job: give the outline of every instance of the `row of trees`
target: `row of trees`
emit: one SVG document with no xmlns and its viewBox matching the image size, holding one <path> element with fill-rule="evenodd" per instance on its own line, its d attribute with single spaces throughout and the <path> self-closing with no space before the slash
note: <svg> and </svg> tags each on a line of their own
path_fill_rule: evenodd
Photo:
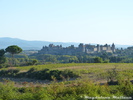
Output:
<svg viewBox="0 0 133 100">
<path fill-rule="evenodd" d="M 92 54 L 85 54 L 69 55 L 59 55 L 43 54 L 38 54 L 38 53 L 28 56 L 31 58 L 37 59 L 38 60 L 42 63 L 50 62 L 55 63 L 133 63 L 133 56 L 130 56 L 133 54 L 133 50 L 130 50 L 130 53 L 128 52 L 129 50 L 118 50 L 114 53 L 111 53 L 103 52 Z M 120 51 L 123 52 L 123 53 L 120 53 Z M 124 53 L 125 51 L 127 53 Z"/>
<path fill-rule="evenodd" d="M 104 59 L 100 57 L 95 56 L 83 55 L 74 55 L 76 56 L 72 55 L 57 55 L 45 54 L 37 55 L 39 54 L 30 56 L 29 57 L 33 59 L 37 59 L 41 64 L 48 63 L 109 63 L 109 59 Z"/>
</svg>

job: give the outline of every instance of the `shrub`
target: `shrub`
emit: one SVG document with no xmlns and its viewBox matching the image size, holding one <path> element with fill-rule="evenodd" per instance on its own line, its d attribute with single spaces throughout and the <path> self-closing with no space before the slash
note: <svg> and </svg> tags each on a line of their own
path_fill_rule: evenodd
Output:
<svg viewBox="0 0 133 100">
<path fill-rule="evenodd" d="M 21 70 L 17 69 L 11 69 L 7 70 L 1 70 L 0 72 L 0 76 L 7 76 L 12 77 L 16 76 L 19 72 Z"/>
<path fill-rule="evenodd" d="M 62 70 L 61 75 L 66 78 L 70 77 L 71 78 L 78 77 L 79 75 L 78 74 L 73 72 L 73 71 L 67 69 L 63 71 Z"/>
<path fill-rule="evenodd" d="M 35 67 L 31 68 L 27 71 L 27 73 L 31 73 L 37 70 L 37 68 L 33 68 Z"/>
<path fill-rule="evenodd" d="M 0 72 L 0 76 L 8 77 L 6 76 L 10 77 L 14 77 L 21 78 L 25 77 L 34 79 L 47 80 L 53 80 L 53 78 L 57 79 L 58 80 L 62 80 L 64 78 L 74 78 L 79 77 L 79 75 L 70 70 L 66 70 L 62 71 L 58 70 L 52 70 L 46 69 L 38 71 L 37 70 L 37 69 L 33 67 L 33 68 L 30 69 L 26 72 L 21 72 L 20 74 L 18 69 L 1 70 Z"/>
<path fill-rule="evenodd" d="M 103 61 L 103 59 L 99 57 L 95 57 L 94 59 L 94 63 L 102 63 Z"/>
</svg>

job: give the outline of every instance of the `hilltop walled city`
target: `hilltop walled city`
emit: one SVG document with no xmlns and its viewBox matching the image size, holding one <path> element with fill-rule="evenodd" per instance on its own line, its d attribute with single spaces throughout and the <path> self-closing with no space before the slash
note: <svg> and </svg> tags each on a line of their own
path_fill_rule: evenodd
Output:
<svg viewBox="0 0 133 100">
<path fill-rule="evenodd" d="M 115 51 L 115 47 L 114 42 L 111 46 L 106 44 L 105 45 L 101 45 L 97 44 L 95 47 L 95 45 L 87 44 L 83 45 L 85 44 L 81 43 L 77 46 L 79 47 L 74 47 L 74 45 L 72 45 L 68 47 L 62 47 L 62 45 L 58 45 L 56 46 L 52 44 L 49 44 L 49 46 L 43 46 L 43 47 L 38 53 L 42 54 L 46 54 L 61 55 L 70 55 L 78 53 L 88 53 L 86 54 L 92 53 L 107 52 L 114 53 Z"/>
</svg>

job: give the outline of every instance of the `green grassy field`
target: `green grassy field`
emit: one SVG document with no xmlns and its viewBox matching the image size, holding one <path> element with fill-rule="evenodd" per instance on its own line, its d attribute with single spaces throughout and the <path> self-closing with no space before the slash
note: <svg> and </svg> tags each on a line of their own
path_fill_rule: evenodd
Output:
<svg viewBox="0 0 133 100">
<path fill-rule="evenodd" d="M 36 68 L 38 70 L 48 69 L 53 70 L 63 70 L 67 69 L 79 74 L 80 74 L 81 77 L 88 77 L 92 79 L 99 80 L 106 80 L 106 76 L 109 70 L 113 70 L 111 69 L 116 68 L 117 71 L 124 77 L 132 78 L 133 76 L 133 64 L 131 63 L 70 63 L 68 64 L 53 64 L 41 65 L 31 66 L 17 67 L 13 67 L 13 69 L 18 69 L 21 71 L 19 72 L 24 72 L 29 70 L 31 68 Z"/>
<path fill-rule="evenodd" d="M 54 64 L 40 65 L 30 66 L 18 67 L 14 67 L 21 70 L 28 70 L 33 67 L 37 68 L 39 70 L 46 69 L 44 68 L 53 69 L 77 69 L 75 70 L 80 69 L 82 70 L 83 69 L 91 70 L 95 69 L 100 70 L 98 69 L 104 70 L 116 67 L 121 70 L 128 70 L 133 69 L 133 63 L 70 63 L 66 64 Z"/>
</svg>

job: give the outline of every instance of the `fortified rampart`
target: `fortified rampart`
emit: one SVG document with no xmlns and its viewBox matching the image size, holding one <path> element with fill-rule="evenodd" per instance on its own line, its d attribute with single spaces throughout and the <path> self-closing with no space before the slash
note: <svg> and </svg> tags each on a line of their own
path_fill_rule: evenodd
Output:
<svg viewBox="0 0 133 100">
<path fill-rule="evenodd" d="M 114 53 L 115 51 L 115 47 L 114 42 L 111 46 L 106 44 L 105 45 L 101 45 L 97 44 L 95 47 L 95 45 L 85 44 L 85 45 L 82 43 L 81 43 L 77 46 L 79 47 L 74 47 L 74 45 L 72 45 L 68 47 L 62 47 L 62 45 L 58 45 L 56 46 L 52 44 L 49 44 L 49 46 L 43 46 L 43 48 L 37 53 L 46 54 L 61 55 L 70 55 L 80 53 L 89 53 L 87 54 L 92 53 L 107 52 Z"/>
</svg>

